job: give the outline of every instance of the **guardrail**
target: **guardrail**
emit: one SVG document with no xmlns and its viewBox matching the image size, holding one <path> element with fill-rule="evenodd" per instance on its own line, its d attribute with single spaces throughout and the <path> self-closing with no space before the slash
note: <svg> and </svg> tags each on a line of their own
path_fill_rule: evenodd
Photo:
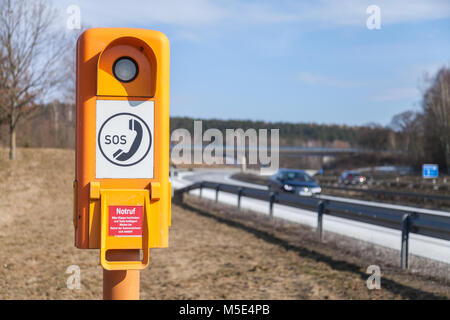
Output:
<svg viewBox="0 0 450 320">
<path fill-rule="evenodd" d="M 450 196 L 433 194 L 426 194 L 410 192 L 393 191 L 389 191 L 376 189 L 365 189 L 349 187 L 334 186 L 326 185 L 320 185 L 324 189 L 330 189 L 342 191 L 360 192 L 361 193 L 377 195 L 392 197 L 396 197 L 409 198 L 428 200 L 436 200 L 450 203 Z"/>
<path fill-rule="evenodd" d="M 211 189 L 215 190 L 215 201 L 218 202 L 218 196 L 220 191 L 237 195 L 237 206 L 240 211 L 241 205 L 241 198 L 246 197 L 259 200 L 268 201 L 268 210 L 271 217 L 273 216 L 273 207 L 275 203 L 317 212 L 317 232 L 320 242 L 323 238 L 323 216 L 324 214 L 371 224 L 401 231 L 401 241 L 400 264 L 403 270 L 408 268 L 409 238 L 409 233 L 413 233 L 439 239 L 450 240 L 450 216 L 438 215 L 407 210 L 382 207 L 375 204 L 371 205 L 359 204 L 337 200 L 326 200 L 314 197 L 302 196 L 286 193 L 276 193 L 266 190 L 244 187 L 236 185 L 217 183 L 206 181 L 195 183 L 180 189 L 175 190 L 174 195 L 178 201 L 182 201 L 182 195 L 187 192 L 199 189 L 201 198 L 203 189 Z"/>
</svg>

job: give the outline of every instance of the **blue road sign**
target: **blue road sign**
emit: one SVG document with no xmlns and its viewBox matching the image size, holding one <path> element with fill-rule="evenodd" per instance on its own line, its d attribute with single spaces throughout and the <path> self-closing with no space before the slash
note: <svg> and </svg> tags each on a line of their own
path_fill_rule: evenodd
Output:
<svg viewBox="0 0 450 320">
<path fill-rule="evenodd" d="M 437 178 L 439 174 L 438 164 L 423 164 L 422 171 L 423 178 Z"/>
</svg>

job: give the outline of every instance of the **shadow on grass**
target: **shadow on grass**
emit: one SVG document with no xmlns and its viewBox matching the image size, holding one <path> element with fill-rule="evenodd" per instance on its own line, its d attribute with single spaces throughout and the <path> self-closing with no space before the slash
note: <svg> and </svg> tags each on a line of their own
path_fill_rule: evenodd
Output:
<svg viewBox="0 0 450 320">
<path fill-rule="evenodd" d="M 184 202 L 181 203 L 177 201 L 177 205 L 194 212 L 202 216 L 210 218 L 234 228 L 240 229 L 249 233 L 269 243 L 277 245 L 287 250 L 293 251 L 299 254 L 300 256 L 309 258 L 319 262 L 323 262 L 333 269 L 339 271 L 351 272 L 358 276 L 365 281 L 369 275 L 362 271 L 360 266 L 343 260 L 338 260 L 334 258 L 316 251 L 300 246 L 291 244 L 287 241 L 280 238 L 266 231 L 260 230 L 256 228 L 237 221 L 227 219 L 213 214 L 205 210 L 193 206 Z M 447 299 L 447 297 L 428 292 L 399 283 L 396 281 L 382 277 L 382 284 L 383 288 L 395 294 L 399 295 L 404 299 L 425 299 L 430 300 L 443 299 Z"/>
</svg>

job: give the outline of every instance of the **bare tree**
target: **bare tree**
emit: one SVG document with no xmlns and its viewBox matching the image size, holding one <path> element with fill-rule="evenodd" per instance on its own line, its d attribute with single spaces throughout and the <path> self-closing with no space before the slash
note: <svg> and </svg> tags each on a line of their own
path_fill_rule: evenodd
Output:
<svg viewBox="0 0 450 320">
<path fill-rule="evenodd" d="M 426 135 L 430 137 L 429 142 L 434 144 L 439 153 L 438 158 L 442 159 L 445 170 L 450 167 L 450 68 L 442 67 L 433 79 L 430 87 L 426 91 L 423 98 L 423 110 L 425 118 L 425 124 L 427 128 Z"/>
<path fill-rule="evenodd" d="M 67 36 L 67 48 L 66 53 L 63 58 L 63 63 L 67 81 L 64 81 L 63 86 L 61 90 L 63 94 L 61 98 L 64 102 L 71 104 L 75 104 L 76 94 L 76 49 L 77 41 L 79 37 L 88 27 L 81 25 L 81 29 L 75 29 L 68 31 Z"/>
<path fill-rule="evenodd" d="M 78 38 L 86 29 L 83 25 L 80 29 L 74 29 L 67 32 L 67 49 L 62 59 L 62 64 L 63 68 L 60 72 L 65 72 L 65 80 L 61 84 L 61 95 L 58 99 L 63 101 L 54 100 L 47 105 L 50 106 L 53 125 L 53 129 L 56 145 L 57 147 L 68 146 L 67 137 L 67 128 L 61 128 L 60 124 L 62 119 L 68 120 L 75 125 L 76 82 L 76 46 Z M 65 104 L 69 105 L 69 108 L 63 107 Z M 66 113 L 63 117 L 62 113 Z"/>
<path fill-rule="evenodd" d="M 61 69 L 61 62 L 67 46 L 64 29 L 57 29 L 55 23 L 58 13 L 45 1 L 10 0 L 0 0 L 0 119 L 4 119 L 9 127 L 10 159 L 16 159 L 16 134 L 17 124 L 36 110 L 38 104 L 54 92 L 66 75 Z"/>
<path fill-rule="evenodd" d="M 421 112 L 409 111 L 404 112 L 393 117 L 391 124 L 392 128 L 397 131 L 402 140 L 403 148 L 408 151 L 408 154 L 414 165 L 418 167 L 425 162 L 431 161 L 438 164 L 443 172 L 450 172 L 450 68 L 443 66 L 434 77 L 424 76 L 424 86 Z"/>
<path fill-rule="evenodd" d="M 422 161 L 424 157 L 423 152 L 423 137 L 424 133 L 423 116 L 421 113 L 414 111 L 409 110 L 394 116 L 391 122 L 390 127 L 397 132 L 397 135 L 400 139 L 399 143 L 402 149 L 407 151 L 409 157 L 414 165 L 418 165 Z"/>
</svg>

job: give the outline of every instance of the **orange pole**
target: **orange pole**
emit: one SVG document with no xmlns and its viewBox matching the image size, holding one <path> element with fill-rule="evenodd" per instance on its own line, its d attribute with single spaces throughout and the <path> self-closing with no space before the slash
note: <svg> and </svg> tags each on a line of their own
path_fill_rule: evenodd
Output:
<svg viewBox="0 0 450 320">
<path fill-rule="evenodd" d="M 139 289 L 140 287 L 139 270 L 109 270 L 103 269 L 103 300 L 139 300 Z M 111 261 L 126 261 L 139 260 L 140 256 L 139 250 L 115 250 L 107 252 L 107 259 Z"/>
</svg>

